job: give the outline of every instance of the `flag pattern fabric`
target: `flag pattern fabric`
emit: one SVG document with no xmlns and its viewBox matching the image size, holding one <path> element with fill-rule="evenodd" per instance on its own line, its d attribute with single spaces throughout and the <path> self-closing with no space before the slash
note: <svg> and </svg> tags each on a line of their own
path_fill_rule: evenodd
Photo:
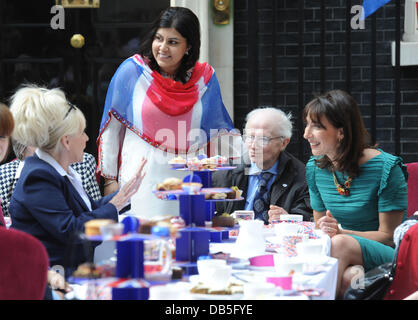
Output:
<svg viewBox="0 0 418 320">
<path fill-rule="evenodd" d="M 363 3 L 363 8 L 364 18 L 366 18 L 378 10 L 378 9 L 386 4 L 392 0 L 364 0 Z"/>
<path fill-rule="evenodd" d="M 192 144 L 195 148 L 200 148 L 206 144 L 213 138 L 223 133 L 227 133 L 233 130 L 233 123 L 222 101 L 219 84 L 215 72 L 209 64 L 196 62 L 190 80 L 185 84 L 163 76 L 159 73 L 150 69 L 144 58 L 139 55 L 135 55 L 123 62 L 114 75 L 109 86 L 99 133 L 98 144 L 100 149 L 100 137 L 113 116 L 125 126 L 154 147 L 173 153 L 186 153 Z"/>
</svg>

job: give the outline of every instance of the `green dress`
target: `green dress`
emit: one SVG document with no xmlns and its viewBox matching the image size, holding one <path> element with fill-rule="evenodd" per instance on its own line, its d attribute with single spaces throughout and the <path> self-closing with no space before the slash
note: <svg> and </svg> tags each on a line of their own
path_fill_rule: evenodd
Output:
<svg viewBox="0 0 418 320">
<path fill-rule="evenodd" d="M 379 149 L 381 153 L 360 166 L 360 175 L 352 180 L 349 196 L 340 195 L 337 191 L 332 174 L 329 170 L 318 168 L 315 164 L 316 157 L 311 157 L 306 166 L 306 177 L 309 188 L 312 209 L 320 212 L 329 210 L 341 225 L 343 229 L 358 231 L 374 231 L 379 229 L 379 212 L 385 212 L 397 210 L 403 210 L 406 219 L 407 197 L 407 172 L 401 158 L 387 153 Z M 367 271 L 383 263 L 392 261 L 394 252 L 393 248 L 379 242 L 352 235 L 361 245 L 365 271 Z M 343 176 L 341 172 L 335 172 L 340 185 L 346 181 L 347 175 Z"/>
</svg>

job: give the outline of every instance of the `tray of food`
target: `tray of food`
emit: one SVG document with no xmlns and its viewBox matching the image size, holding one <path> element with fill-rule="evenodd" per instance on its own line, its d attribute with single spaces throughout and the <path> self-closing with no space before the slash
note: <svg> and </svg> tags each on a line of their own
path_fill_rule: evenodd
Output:
<svg viewBox="0 0 418 320">
<path fill-rule="evenodd" d="M 152 191 L 159 199 L 166 200 L 178 200 L 179 195 L 196 194 L 204 194 L 206 200 L 224 200 L 227 198 L 228 194 L 232 194 L 233 190 L 228 188 L 201 188 L 200 190 L 192 193 L 186 191 L 182 189 L 176 189 L 164 191 L 156 190 Z M 233 200 L 237 200 L 234 197 Z"/>
<path fill-rule="evenodd" d="M 205 155 L 201 155 L 187 159 L 185 159 L 180 156 L 174 158 L 168 161 L 168 163 L 172 169 L 184 171 L 207 171 L 226 170 L 230 170 L 236 168 L 236 166 L 231 166 L 227 157 L 225 157 L 218 155 L 212 157 L 208 157 Z"/>
<path fill-rule="evenodd" d="M 202 188 L 202 183 L 192 182 L 183 182 L 183 180 L 173 177 L 169 177 L 171 178 L 167 178 L 162 182 L 157 184 L 156 188 L 153 192 L 159 199 L 166 200 L 178 200 L 179 195 L 195 194 L 205 194 L 205 200 L 218 201 L 239 201 L 243 200 L 242 196 L 242 191 L 237 186 L 233 186 L 229 188 Z"/>
</svg>

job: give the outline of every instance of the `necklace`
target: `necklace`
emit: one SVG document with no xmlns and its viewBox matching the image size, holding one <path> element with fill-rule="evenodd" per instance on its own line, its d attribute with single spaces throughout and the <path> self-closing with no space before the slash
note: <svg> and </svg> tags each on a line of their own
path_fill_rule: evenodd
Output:
<svg viewBox="0 0 418 320">
<path fill-rule="evenodd" d="M 338 181 L 338 180 L 334 171 L 332 171 L 334 182 L 335 185 L 337 190 L 340 195 L 349 196 L 350 194 L 350 190 L 352 179 L 350 176 L 348 176 L 346 182 L 345 180 L 344 185 L 341 185 Z M 344 176 L 343 177 L 344 179 Z"/>
</svg>

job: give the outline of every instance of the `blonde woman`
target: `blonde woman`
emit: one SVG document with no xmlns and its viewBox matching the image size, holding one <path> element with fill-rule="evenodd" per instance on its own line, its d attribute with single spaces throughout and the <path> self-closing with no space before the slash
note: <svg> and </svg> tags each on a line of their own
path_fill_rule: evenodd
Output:
<svg viewBox="0 0 418 320">
<path fill-rule="evenodd" d="M 33 86 L 27 86 L 18 90 L 12 98 L 11 108 L 16 124 L 13 138 L 22 144 L 37 147 L 34 156 L 26 158 L 25 163 L 10 202 L 9 210 L 12 220 L 12 227 L 28 233 L 36 237 L 43 242 L 48 252 L 51 266 L 60 265 L 64 267 L 67 275 L 80 264 L 91 259 L 85 251 L 77 234 L 84 232 L 84 223 L 92 219 L 112 219 L 117 221 L 119 211 L 124 208 L 132 196 L 138 189 L 144 176 L 142 172 L 146 161 L 142 160 L 136 173 L 132 179 L 118 191 L 96 201 L 89 197 L 83 188 L 80 176 L 70 165 L 83 160 L 84 151 L 88 137 L 85 132 L 86 122 L 84 115 L 78 108 L 67 101 L 64 93 L 58 89 L 49 89 Z"/>
</svg>

